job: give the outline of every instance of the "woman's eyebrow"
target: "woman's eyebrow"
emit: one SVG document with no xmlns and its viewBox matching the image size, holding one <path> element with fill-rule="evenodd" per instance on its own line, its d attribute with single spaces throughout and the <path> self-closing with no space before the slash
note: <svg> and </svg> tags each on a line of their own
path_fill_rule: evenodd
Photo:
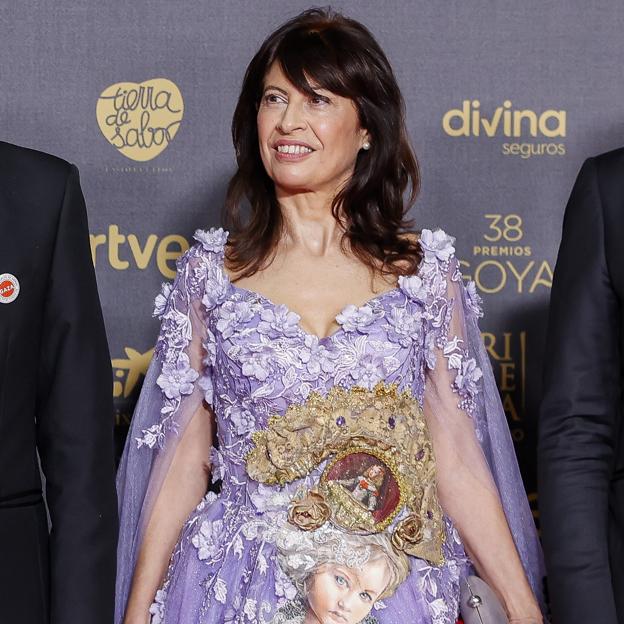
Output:
<svg viewBox="0 0 624 624">
<path fill-rule="evenodd" d="M 310 85 L 310 88 L 315 92 L 324 91 L 327 93 L 332 93 L 330 90 L 322 86 L 318 85 Z"/>
<path fill-rule="evenodd" d="M 266 91 L 270 89 L 276 90 L 286 95 L 287 93 L 288 92 L 283 89 L 274 85 L 267 85 L 264 87 L 264 91 Z"/>
</svg>

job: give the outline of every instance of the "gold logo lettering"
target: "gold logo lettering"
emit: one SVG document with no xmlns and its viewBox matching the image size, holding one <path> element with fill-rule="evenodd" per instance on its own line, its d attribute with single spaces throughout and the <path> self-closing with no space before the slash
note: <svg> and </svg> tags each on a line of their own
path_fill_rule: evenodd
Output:
<svg viewBox="0 0 624 624">
<path fill-rule="evenodd" d="M 159 240 L 157 234 L 149 234 L 142 242 L 136 234 L 123 234 L 117 224 L 110 224 L 106 234 L 90 234 L 92 259 L 95 267 L 98 261 L 102 259 L 102 253 L 97 251 L 101 247 L 105 254 L 105 258 L 113 269 L 123 271 L 133 266 L 141 270 L 147 269 L 151 260 L 156 256 L 156 264 L 161 274 L 168 279 L 173 279 L 176 274 L 175 260 L 189 249 L 189 244 L 185 237 L 177 234 L 168 234 Z"/>
<path fill-rule="evenodd" d="M 477 100 L 463 100 L 461 108 L 450 109 L 442 116 L 442 127 L 447 136 L 458 137 L 481 136 L 482 132 L 487 137 L 503 136 L 516 138 L 524 136 L 536 137 L 540 135 L 549 138 L 566 137 L 567 129 L 567 119 L 565 110 L 548 109 L 541 113 L 528 109 L 514 109 L 511 100 L 506 100 L 489 115 L 481 110 L 481 102 Z M 553 144 L 554 150 L 540 149 L 540 154 L 560 155 L 565 148 Z M 508 146 L 503 153 L 514 153 Z M 521 145 L 513 143 L 504 145 Z"/>
<path fill-rule="evenodd" d="M 155 78 L 141 83 L 121 82 L 112 85 L 103 90 L 97 101 L 96 116 L 99 127 L 106 139 L 121 153 L 128 158 L 140 162 L 148 161 L 156 157 L 166 148 L 176 135 L 183 117 L 184 108 L 182 96 L 179 89 L 172 81 L 162 78 Z"/>
<path fill-rule="evenodd" d="M 526 407 L 526 350 L 527 332 L 521 330 L 514 341 L 515 336 L 510 332 L 505 332 L 498 336 L 490 332 L 482 332 L 482 338 L 487 352 L 491 359 L 497 379 L 504 411 L 507 413 L 512 435 L 516 443 L 524 438 L 524 431 L 520 424 L 523 420 Z M 520 398 L 520 407 L 516 404 Z"/>
<path fill-rule="evenodd" d="M 135 388 L 140 377 L 145 375 L 149 366 L 153 353 L 153 348 L 143 354 L 129 347 L 125 347 L 126 358 L 116 358 L 111 360 L 112 367 L 114 372 L 115 379 L 113 383 L 113 395 L 116 399 L 121 397 L 126 398 L 130 396 Z"/>
</svg>

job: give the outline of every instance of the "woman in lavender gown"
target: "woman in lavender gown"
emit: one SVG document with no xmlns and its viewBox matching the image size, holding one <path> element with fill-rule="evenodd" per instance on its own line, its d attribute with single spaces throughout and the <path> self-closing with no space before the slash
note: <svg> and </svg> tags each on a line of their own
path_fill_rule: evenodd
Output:
<svg viewBox="0 0 624 624">
<path fill-rule="evenodd" d="M 200 624 L 292 622 L 455 623 L 461 579 L 475 572 L 489 583 L 501 599 L 511 622 L 541 623 L 542 555 L 492 373 L 479 333 L 480 300 L 473 283 L 463 284 L 452 237 L 440 230 L 412 233 L 407 215 L 419 188 L 418 168 L 405 129 L 403 100 L 386 57 L 367 28 L 334 12 L 313 9 L 289 21 L 268 37 L 247 69 L 232 126 L 238 169 L 227 188 L 225 227 L 195 232 L 196 244 L 179 259 L 176 280 L 157 297 L 155 312 L 163 323 L 136 410 L 118 474 L 121 527 L 118 560 L 116 624 Z"/>
</svg>

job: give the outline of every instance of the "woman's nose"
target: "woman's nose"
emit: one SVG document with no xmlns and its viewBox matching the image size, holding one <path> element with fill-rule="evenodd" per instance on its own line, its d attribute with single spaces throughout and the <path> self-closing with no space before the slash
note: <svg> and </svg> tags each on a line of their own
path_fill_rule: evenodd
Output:
<svg viewBox="0 0 624 624">
<path fill-rule="evenodd" d="M 304 129 L 306 126 L 305 116 L 301 105 L 291 100 L 286 107 L 282 116 L 279 122 L 279 129 L 285 133 L 290 133 L 297 129 Z"/>
</svg>

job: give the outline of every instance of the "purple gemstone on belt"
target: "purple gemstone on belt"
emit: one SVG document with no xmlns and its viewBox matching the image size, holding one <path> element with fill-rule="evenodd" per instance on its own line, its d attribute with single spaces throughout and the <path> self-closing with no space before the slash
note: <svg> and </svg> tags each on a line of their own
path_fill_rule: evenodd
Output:
<svg viewBox="0 0 624 624">
<path fill-rule="evenodd" d="M 343 427 L 346 423 L 345 417 L 341 416 L 336 419 L 336 424 L 341 427 Z"/>
<path fill-rule="evenodd" d="M 396 422 L 394 417 L 390 416 L 388 420 L 388 426 L 392 429 L 396 428 L 395 427 Z"/>
<path fill-rule="evenodd" d="M 420 449 L 416 455 L 416 460 L 419 461 L 423 459 L 425 454 L 425 453 L 424 449 Z"/>
<path fill-rule="evenodd" d="M 433 513 L 429 510 L 426 515 L 427 515 L 427 518 L 431 520 L 433 517 Z"/>
</svg>

